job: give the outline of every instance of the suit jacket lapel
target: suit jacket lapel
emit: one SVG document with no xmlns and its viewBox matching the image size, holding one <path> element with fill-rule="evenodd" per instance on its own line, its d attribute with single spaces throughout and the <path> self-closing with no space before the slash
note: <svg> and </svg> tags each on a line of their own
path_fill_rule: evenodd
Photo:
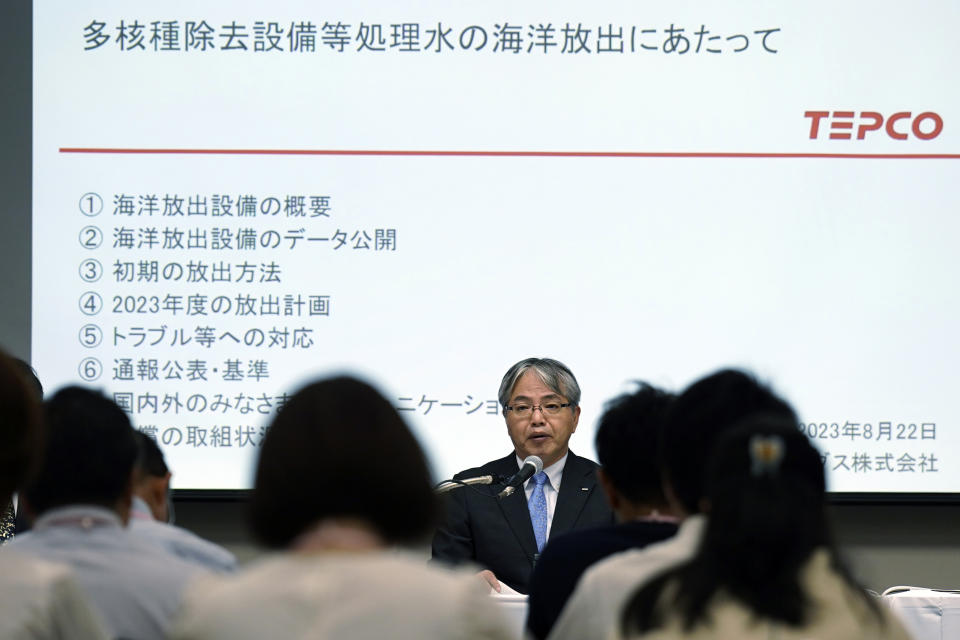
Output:
<svg viewBox="0 0 960 640">
<path fill-rule="evenodd" d="M 562 478 L 554 514 L 551 525 L 550 538 L 563 533 L 572 529 L 582 510 L 595 488 L 596 480 L 594 468 L 590 463 L 570 452 L 569 452 Z"/>
<path fill-rule="evenodd" d="M 506 520 L 526 555 L 531 558 L 537 553 L 537 549 L 525 493 L 522 485 L 509 496 L 503 499 L 497 498 L 498 504 L 502 511 Z M 516 462 L 515 454 L 511 454 L 498 462 L 498 473 L 508 476 L 517 472 L 519 468 Z"/>
</svg>

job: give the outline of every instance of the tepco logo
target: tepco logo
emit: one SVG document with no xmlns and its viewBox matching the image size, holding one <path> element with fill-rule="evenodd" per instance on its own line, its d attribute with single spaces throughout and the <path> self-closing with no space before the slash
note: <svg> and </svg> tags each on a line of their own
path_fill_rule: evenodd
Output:
<svg viewBox="0 0 960 640">
<path fill-rule="evenodd" d="M 911 132 L 916 139 L 929 140 L 936 138 L 943 130 L 943 121 L 940 115 L 931 111 L 923 112 L 912 118 L 912 112 L 897 112 L 886 118 L 879 112 L 862 111 L 857 114 L 853 111 L 806 111 L 803 116 L 810 119 L 810 139 L 818 139 L 821 128 L 821 122 L 829 123 L 829 139 L 838 140 L 850 140 L 856 123 L 856 140 L 863 140 L 868 133 L 884 129 L 889 137 L 896 140 L 908 140 Z"/>
</svg>

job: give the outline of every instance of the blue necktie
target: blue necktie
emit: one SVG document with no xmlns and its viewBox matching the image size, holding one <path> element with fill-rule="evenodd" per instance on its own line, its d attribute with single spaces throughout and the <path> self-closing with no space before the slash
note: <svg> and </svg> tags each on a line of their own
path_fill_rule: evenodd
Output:
<svg viewBox="0 0 960 640">
<path fill-rule="evenodd" d="M 547 506 L 544 491 L 544 485 L 548 479 L 546 474 L 541 471 L 533 476 L 533 480 L 536 484 L 532 494 L 531 499 L 528 505 L 534 532 L 538 553 L 541 552 L 545 544 L 547 535 Z"/>
</svg>

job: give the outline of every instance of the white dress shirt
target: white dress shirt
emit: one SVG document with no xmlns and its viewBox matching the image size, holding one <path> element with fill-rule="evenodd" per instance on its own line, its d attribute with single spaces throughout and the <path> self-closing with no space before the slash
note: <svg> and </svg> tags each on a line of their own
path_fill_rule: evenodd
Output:
<svg viewBox="0 0 960 640">
<path fill-rule="evenodd" d="M 102 622 L 78 584 L 68 566 L 51 562 L 18 552 L 7 546 L 0 553 L 0 638 L 43 640 L 106 640 L 107 635 Z"/>
<path fill-rule="evenodd" d="M 112 637 L 142 640 L 163 639 L 178 608 L 183 589 L 191 578 L 206 572 L 198 567 L 182 561 L 154 545 L 131 534 L 114 511 L 91 505 L 74 505 L 48 510 L 37 519 L 31 531 L 18 535 L 7 547 L 12 550 L 69 565 L 82 589 L 104 621 L 107 631 Z"/>
<path fill-rule="evenodd" d="M 235 556 L 224 548 L 200 537 L 185 529 L 155 520 L 146 502 L 134 496 L 130 514 L 129 529 L 133 534 L 153 543 L 183 560 L 217 572 L 231 572 L 236 570 L 237 564 Z"/>
</svg>

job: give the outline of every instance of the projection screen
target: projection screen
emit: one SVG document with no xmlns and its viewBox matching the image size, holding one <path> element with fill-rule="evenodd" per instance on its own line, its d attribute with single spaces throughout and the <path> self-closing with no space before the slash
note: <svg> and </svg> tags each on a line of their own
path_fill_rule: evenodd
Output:
<svg viewBox="0 0 960 640">
<path fill-rule="evenodd" d="M 33 363 L 48 390 L 79 383 L 102 389 L 163 446 L 178 489 L 245 489 L 270 417 L 298 387 L 319 376 L 347 372 L 374 382 L 404 415 L 429 454 L 437 479 L 508 453 L 510 445 L 496 398 L 500 378 L 512 363 L 527 356 L 553 356 L 571 367 L 583 388 L 582 419 L 570 447 L 591 457 L 594 425 L 606 401 L 641 379 L 674 390 L 720 367 L 748 368 L 790 400 L 824 458 L 832 491 L 844 494 L 953 494 L 960 488 L 960 407 L 956 401 L 960 296 L 958 292 L 958 83 L 952 80 L 960 52 L 960 6 L 953 2 L 646 2 L 210 2 L 135 3 L 101 0 L 81 3 L 34 2 Z"/>
</svg>

